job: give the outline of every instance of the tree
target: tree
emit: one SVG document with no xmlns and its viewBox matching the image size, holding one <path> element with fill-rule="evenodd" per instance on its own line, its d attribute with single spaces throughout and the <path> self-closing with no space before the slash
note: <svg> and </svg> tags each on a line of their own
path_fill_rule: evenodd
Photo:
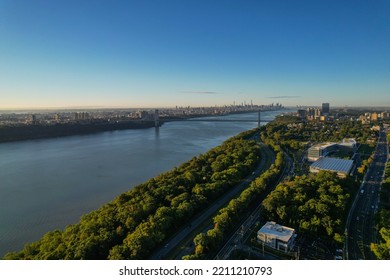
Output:
<svg viewBox="0 0 390 280">
<path fill-rule="evenodd" d="M 265 210 L 264 214 L 267 220 L 275 220 L 279 222 L 295 228 L 299 228 L 314 236 L 323 235 L 340 240 L 339 235 L 342 235 L 342 221 L 340 217 L 344 218 L 346 215 L 346 206 L 348 201 L 349 195 L 346 193 L 350 187 L 350 181 L 347 179 L 341 179 L 330 172 L 320 172 L 316 175 L 297 177 L 291 181 L 284 182 L 278 185 L 264 200 L 262 204 Z"/>
<path fill-rule="evenodd" d="M 369 246 L 374 253 L 377 258 L 383 260 L 390 260 L 390 229 L 388 228 L 384 228 L 384 227 L 380 229 L 380 234 L 383 240 L 383 242 L 377 244 L 373 243 Z"/>
</svg>

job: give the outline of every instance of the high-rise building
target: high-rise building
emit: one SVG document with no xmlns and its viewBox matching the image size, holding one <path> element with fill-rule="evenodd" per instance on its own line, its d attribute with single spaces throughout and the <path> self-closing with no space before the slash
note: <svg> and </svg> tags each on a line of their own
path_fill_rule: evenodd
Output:
<svg viewBox="0 0 390 280">
<path fill-rule="evenodd" d="M 307 119 L 310 120 L 314 120 L 315 118 L 315 108 L 308 108 L 306 109 L 307 115 Z"/>
<path fill-rule="evenodd" d="M 330 112 L 330 104 L 328 103 L 322 103 L 322 112 L 325 116 L 325 114 L 329 114 Z"/>
<path fill-rule="evenodd" d="M 302 109 L 299 109 L 297 112 L 297 116 L 303 119 L 306 118 L 306 110 Z"/>
<path fill-rule="evenodd" d="M 37 119 L 36 115 L 33 114 L 29 116 L 27 120 L 27 124 L 37 124 Z"/>
<path fill-rule="evenodd" d="M 74 119 L 78 121 L 79 120 L 88 120 L 89 118 L 89 113 L 85 112 L 75 112 L 74 115 Z"/>
<path fill-rule="evenodd" d="M 321 114 L 322 113 L 320 108 L 316 108 L 315 111 L 315 118 L 316 120 L 320 118 Z"/>
</svg>

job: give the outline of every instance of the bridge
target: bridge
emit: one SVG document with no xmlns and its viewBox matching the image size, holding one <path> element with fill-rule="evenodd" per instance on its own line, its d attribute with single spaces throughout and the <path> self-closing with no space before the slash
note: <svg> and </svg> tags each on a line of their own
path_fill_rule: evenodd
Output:
<svg viewBox="0 0 390 280">
<path fill-rule="evenodd" d="M 255 120 L 237 119 L 211 119 L 203 118 L 201 119 L 161 119 L 160 121 L 166 122 L 179 121 L 198 122 L 259 122 L 259 120 Z M 270 119 L 261 119 L 261 122 L 268 122 L 273 121 Z"/>
<path fill-rule="evenodd" d="M 274 119 L 261 119 L 261 112 L 259 109 L 258 114 L 258 118 L 254 120 L 250 119 L 231 119 L 225 118 L 211 117 L 213 118 L 207 117 L 198 118 L 178 119 L 162 119 L 161 121 L 167 122 L 176 121 L 198 122 L 252 122 L 250 123 L 257 122 L 259 128 L 260 127 L 262 122 L 270 122 Z M 159 123 L 159 121 L 158 112 L 156 109 L 156 117 L 155 121 L 157 127 Z"/>
</svg>

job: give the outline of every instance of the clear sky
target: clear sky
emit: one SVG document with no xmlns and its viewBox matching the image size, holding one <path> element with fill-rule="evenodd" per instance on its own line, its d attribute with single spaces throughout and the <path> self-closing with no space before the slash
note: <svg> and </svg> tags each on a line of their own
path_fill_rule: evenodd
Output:
<svg viewBox="0 0 390 280">
<path fill-rule="evenodd" d="M 121 0 L 65 0 L 0 0 L 0 108 L 37 107 L 84 107 L 88 106 L 115 107 L 213 106 L 253 101 L 257 104 L 281 103 L 285 105 L 320 105 L 323 101 L 335 106 L 390 106 L 390 0 L 309 0 L 305 1 L 295 0 L 196 0 L 192 1 L 178 0 Z"/>
</svg>

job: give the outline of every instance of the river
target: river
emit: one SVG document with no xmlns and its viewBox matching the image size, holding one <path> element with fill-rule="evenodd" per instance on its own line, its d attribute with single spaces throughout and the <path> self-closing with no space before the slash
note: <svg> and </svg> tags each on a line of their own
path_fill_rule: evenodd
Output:
<svg viewBox="0 0 390 280">
<path fill-rule="evenodd" d="M 22 249 L 25 243 L 37 240 L 46 232 L 55 229 L 64 229 L 68 224 L 77 223 L 82 215 L 91 211 L 131 188 L 196 156 L 207 151 L 240 132 L 257 127 L 257 122 L 196 122 L 176 121 L 167 123 L 158 129 L 124 130 L 87 135 L 6 143 L 0 144 L 0 257 L 7 252 Z M 257 120 L 257 113 L 250 113 L 225 116 L 220 118 Z M 281 111 L 271 111 L 261 113 L 262 119 L 273 119 Z"/>
</svg>

